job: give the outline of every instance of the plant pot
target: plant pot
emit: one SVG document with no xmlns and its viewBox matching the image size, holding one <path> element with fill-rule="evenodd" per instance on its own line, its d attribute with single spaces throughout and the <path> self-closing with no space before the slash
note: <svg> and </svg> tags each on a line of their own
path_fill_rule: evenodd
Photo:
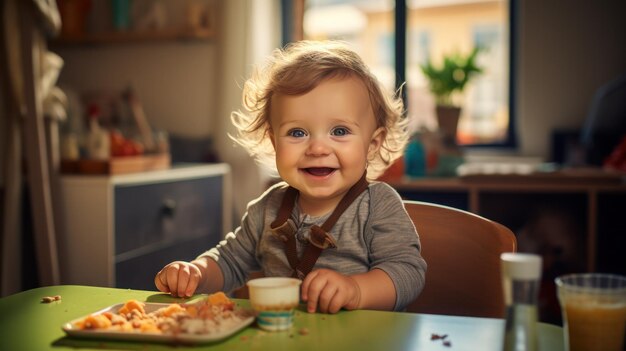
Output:
<svg viewBox="0 0 626 351">
<path fill-rule="evenodd" d="M 436 115 L 439 128 L 442 134 L 443 140 L 445 144 L 456 145 L 456 139 L 458 123 L 460 117 L 461 107 L 438 105 L 436 107 Z"/>
</svg>

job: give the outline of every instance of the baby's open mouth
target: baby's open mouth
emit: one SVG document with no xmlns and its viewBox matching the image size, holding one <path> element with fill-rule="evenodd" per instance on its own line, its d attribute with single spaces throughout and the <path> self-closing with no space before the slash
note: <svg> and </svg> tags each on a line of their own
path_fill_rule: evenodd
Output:
<svg viewBox="0 0 626 351">
<path fill-rule="evenodd" d="M 325 176 L 330 174 L 335 171 L 335 168 L 323 167 L 314 167 L 310 168 L 305 168 L 304 171 L 312 175 L 317 176 Z"/>
</svg>

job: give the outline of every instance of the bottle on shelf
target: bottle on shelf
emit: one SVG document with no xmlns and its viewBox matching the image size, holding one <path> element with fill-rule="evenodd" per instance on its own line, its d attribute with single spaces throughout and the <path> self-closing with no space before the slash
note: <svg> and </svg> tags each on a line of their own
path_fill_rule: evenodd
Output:
<svg viewBox="0 0 626 351">
<path fill-rule="evenodd" d="M 102 160 L 110 159 L 110 140 L 108 132 L 100 126 L 98 119 L 100 115 L 100 110 L 97 104 L 91 104 L 88 108 L 88 117 L 89 127 L 86 140 L 86 151 L 89 159 Z"/>
<path fill-rule="evenodd" d="M 542 259 L 539 255 L 527 253 L 502 253 L 501 258 L 501 265 L 503 289 L 506 308 L 506 319 L 503 351 L 538 351 L 538 346 L 536 325 L 538 321 L 538 309 L 537 305 L 542 267 Z"/>
<path fill-rule="evenodd" d="M 407 176 L 412 177 L 424 177 L 426 174 L 426 167 L 425 150 L 424 146 L 418 136 L 409 142 L 405 151 L 404 158 L 405 156 L 405 172 Z"/>
</svg>

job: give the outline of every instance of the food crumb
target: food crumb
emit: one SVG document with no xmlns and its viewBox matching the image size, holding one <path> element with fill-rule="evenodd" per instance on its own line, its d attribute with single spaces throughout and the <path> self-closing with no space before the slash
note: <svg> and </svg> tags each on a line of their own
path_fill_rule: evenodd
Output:
<svg viewBox="0 0 626 351">
<path fill-rule="evenodd" d="M 60 295 L 57 295 L 53 296 L 44 296 L 41 301 L 41 302 L 46 303 L 50 303 L 52 302 L 61 300 L 61 296 Z"/>
<path fill-rule="evenodd" d="M 245 342 L 245 341 L 249 340 L 249 336 L 245 335 L 243 336 L 242 337 L 241 335 L 240 340 Z"/>
<path fill-rule="evenodd" d="M 299 330 L 299 334 L 302 335 L 307 335 L 309 334 L 309 330 L 306 328 L 302 328 Z"/>
<path fill-rule="evenodd" d="M 445 340 L 448 336 L 448 334 L 444 334 L 440 335 L 441 334 L 432 333 L 431 336 L 431 341 L 441 340 L 442 341 L 442 345 L 446 347 L 451 347 L 452 345 L 451 341 L 447 340 Z"/>
</svg>

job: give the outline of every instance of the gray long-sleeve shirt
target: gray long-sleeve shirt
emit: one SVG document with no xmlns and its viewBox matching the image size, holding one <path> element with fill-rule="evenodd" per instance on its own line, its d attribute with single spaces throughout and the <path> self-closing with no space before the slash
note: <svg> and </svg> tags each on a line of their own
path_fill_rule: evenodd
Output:
<svg viewBox="0 0 626 351">
<path fill-rule="evenodd" d="M 420 242 L 414 225 L 405 210 L 399 194 L 386 183 L 372 182 L 345 211 L 329 233 L 336 242 L 337 247 L 324 250 L 318 259 L 313 269 L 327 268 L 348 275 L 368 272 L 375 268 L 380 269 L 387 273 L 393 282 L 396 290 L 395 310 L 401 310 L 418 296 L 425 283 L 426 263 L 420 253 Z M 210 257 L 216 260 L 224 275 L 224 290 L 229 291 L 242 286 L 249 272 L 261 271 L 267 276 L 290 276 L 292 271 L 284 251 L 284 243 L 269 229 L 271 224 L 276 218 L 283 196 L 287 187 L 286 183 L 279 183 L 270 188 L 261 196 L 250 203 L 239 227 L 215 247 L 201 255 Z M 302 213 L 296 204 L 291 216 L 298 229 L 296 234 L 298 255 L 301 256 L 312 225 L 321 225 L 331 214 L 315 217 Z"/>
</svg>

